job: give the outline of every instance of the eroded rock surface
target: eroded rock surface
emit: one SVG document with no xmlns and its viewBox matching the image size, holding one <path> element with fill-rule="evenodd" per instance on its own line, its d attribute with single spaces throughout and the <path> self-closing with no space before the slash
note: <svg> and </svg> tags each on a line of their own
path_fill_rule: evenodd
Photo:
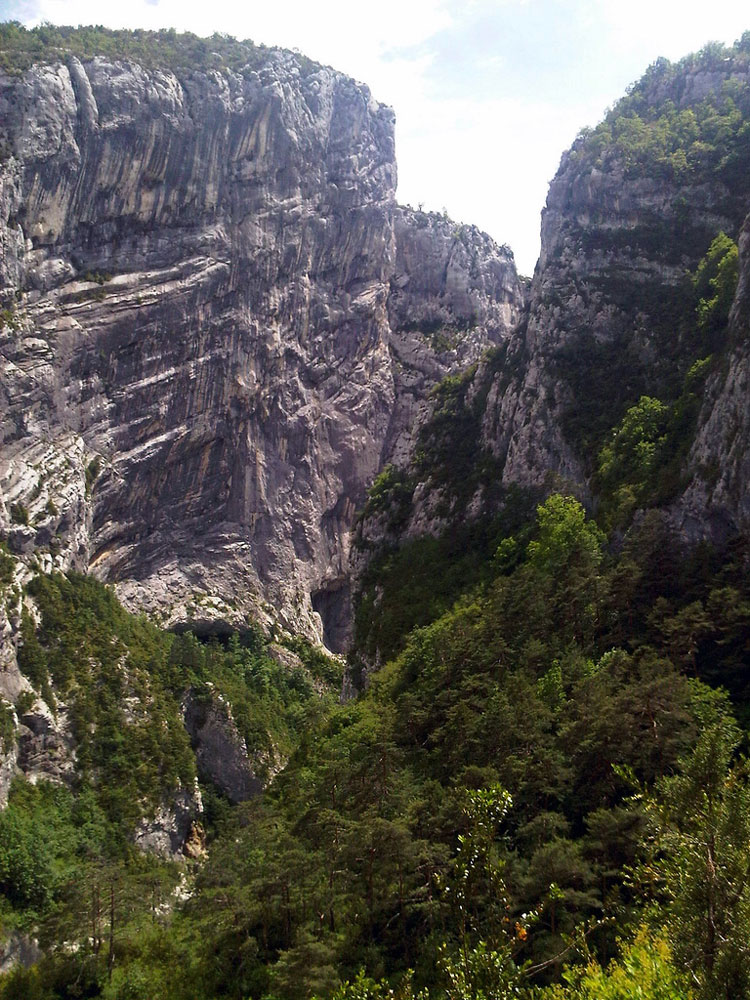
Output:
<svg viewBox="0 0 750 1000">
<path fill-rule="evenodd" d="M 597 427 L 614 426 L 642 394 L 671 399 L 690 365 L 712 351 L 701 339 L 693 309 L 690 277 L 715 236 L 722 230 L 736 239 L 748 209 L 747 171 L 738 168 L 744 157 L 741 148 L 721 149 L 726 160 L 737 160 L 737 169 L 720 167 L 718 157 L 699 160 L 689 141 L 671 135 L 676 148 L 671 161 L 657 162 L 653 150 L 614 140 L 615 126 L 596 143 L 584 133 L 563 156 L 542 213 L 541 254 L 530 289 L 528 317 L 509 346 L 505 367 L 495 374 L 483 418 L 483 439 L 502 467 L 503 483 L 561 488 L 591 500 L 591 482 L 602 437 Z M 721 68 L 707 73 L 698 59 L 680 68 L 657 63 L 638 86 L 637 101 L 621 109 L 620 127 L 638 110 L 643 134 L 668 105 L 689 117 L 699 103 L 709 97 L 723 113 L 724 94 L 746 93 L 750 81 L 745 58 L 726 57 Z M 735 355 L 719 407 L 707 424 L 708 412 L 702 413 L 700 436 L 688 463 L 705 462 L 711 449 L 719 455 L 720 422 L 738 428 L 736 442 L 745 441 L 746 421 L 740 413 L 745 364 L 741 351 Z M 694 494 L 689 534 L 713 533 L 729 508 L 719 496 L 712 510 Z M 726 490 L 739 497 L 750 484 L 739 457 L 727 455 Z M 738 313 L 733 322 L 737 338 L 741 337 Z"/>
<path fill-rule="evenodd" d="M 49 567 L 89 569 L 116 583 L 126 604 L 161 615 L 164 623 L 266 616 L 340 649 L 347 641 L 349 538 L 353 517 L 375 475 L 387 460 L 408 454 L 425 389 L 509 334 L 523 299 L 511 255 L 474 230 L 395 209 L 394 115 L 350 78 L 273 50 L 263 65 L 243 72 L 167 72 L 99 59 L 34 66 L 21 77 L 0 76 L 0 121 L 8 157 L 0 167 L 0 284 L 5 312 L 0 344 L 0 529 L 19 556 L 42 555 Z"/>
<path fill-rule="evenodd" d="M 135 831 L 135 845 L 143 850 L 167 858 L 173 858 L 183 854 L 189 857 L 198 857 L 203 847 L 203 837 L 202 828 L 199 821 L 203 811 L 202 798 L 197 783 L 194 789 L 181 789 L 170 796 L 169 802 L 163 803 L 158 807 L 153 816 L 142 819 Z"/>
<path fill-rule="evenodd" d="M 191 689 L 183 702 L 183 718 L 195 752 L 197 768 L 204 780 L 209 780 L 234 803 L 245 801 L 258 795 L 264 789 L 264 782 L 256 772 L 255 762 L 249 757 L 247 744 L 238 729 L 228 702 L 216 692 L 197 692 Z"/>
<path fill-rule="evenodd" d="M 689 466 L 694 472 L 691 482 L 675 507 L 674 516 L 684 535 L 692 541 L 708 538 L 721 544 L 737 532 L 750 529 L 750 451 L 747 446 L 750 435 L 750 266 L 750 216 L 747 217 L 739 241 L 739 282 L 730 320 L 730 332 L 734 347 L 730 354 L 727 368 L 718 372 L 708 386 L 698 432 L 689 457 Z"/>
<path fill-rule="evenodd" d="M 18 727 L 18 768 L 32 782 L 43 780 L 58 783 L 71 782 L 74 776 L 75 760 L 74 740 L 64 706 L 59 706 L 54 714 L 43 700 L 38 698 L 29 709 L 21 714 Z"/>
</svg>

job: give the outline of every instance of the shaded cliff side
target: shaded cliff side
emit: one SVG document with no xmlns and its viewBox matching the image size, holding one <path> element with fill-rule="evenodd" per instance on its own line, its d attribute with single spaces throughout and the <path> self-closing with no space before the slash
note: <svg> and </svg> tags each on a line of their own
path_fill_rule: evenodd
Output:
<svg viewBox="0 0 750 1000">
<path fill-rule="evenodd" d="M 367 667 L 399 649 L 397 639 L 412 626 L 433 620 L 467 589 L 520 559 L 522 548 L 498 550 L 505 533 L 517 533 L 524 516 L 529 524 L 536 501 L 555 490 L 580 497 L 610 535 L 614 549 L 649 508 L 676 534 L 673 545 L 706 539 L 720 549 L 750 527 L 747 406 L 750 170 L 750 32 L 733 47 L 712 46 L 675 64 L 660 59 L 595 129 L 583 132 L 562 158 L 542 215 L 542 250 L 529 291 L 528 309 L 510 336 L 457 379 L 448 379 L 433 391 L 431 413 L 418 429 L 416 451 L 389 479 L 377 482 L 359 529 L 361 549 L 356 645 Z"/>
<path fill-rule="evenodd" d="M 516 347 L 525 364 L 514 390 L 493 400 L 485 423 L 496 453 L 504 458 L 504 480 L 537 484 L 552 472 L 588 494 L 599 451 L 626 412 L 644 393 L 668 401 L 679 396 L 684 376 L 697 359 L 722 352 L 725 344 L 713 342 L 697 321 L 691 277 L 715 237 L 722 230 L 736 240 L 750 205 L 747 167 L 750 162 L 750 36 L 731 49 L 708 49 L 675 65 L 659 60 L 595 130 L 584 133 L 563 157 L 542 215 L 542 251 L 533 281 L 528 321 Z"/>
<path fill-rule="evenodd" d="M 602 449 L 610 443 L 629 411 L 646 395 L 676 417 L 685 406 L 686 380 L 696 364 L 703 366 L 707 405 L 670 437 L 672 453 L 659 456 L 671 479 L 643 503 L 675 504 L 700 467 L 724 464 L 730 453 L 720 443 L 718 424 L 730 419 L 723 410 L 740 393 L 743 347 L 747 329 L 746 278 L 741 277 L 732 319 L 701 316 L 701 291 L 695 277 L 719 233 L 737 242 L 750 205 L 750 33 L 733 47 L 711 46 L 675 65 L 660 59 L 595 129 L 585 131 L 563 156 L 542 214 L 542 249 L 530 289 L 528 312 L 500 351 L 483 357 L 455 406 L 453 426 L 470 425 L 478 439 L 474 468 L 491 461 L 499 484 L 541 490 L 562 487 L 596 506 L 610 487 L 601 478 Z M 692 489 L 686 534 L 722 540 L 749 523 L 740 498 L 750 485 L 741 463 L 731 460 L 720 476 L 734 485 L 719 488 L 714 501 Z M 443 493 L 444 470 L 428 466 L 409 472 L 419 483 L 411 512 L 403 518 L 408 536 L 438 524 L 424 515 Z M 742 449 L 744 417 L 732 421 L 732 448 Z M 483 510 L 479 492 L 453 514 Z M 709 420 L 711 400 L 724 399 Z M 740 258 L 747 256 L 746 234 L 741 241 Z"/>
<path fill-rule="evenodd" d="M 750 215 L 739 237 L 739 279 L 730 317 L 730 349 L 724 362 L 708 385 L 698 430 L 689 455 L 690 483 L 675 507 L 674 516 L 683 533 L 692 539 L 707 537 L 721 541 L 730 538 L 739 531 L 747 531 L 750 526 L 750 409 L 748 402 L 750 398 Z"/>
</svg>

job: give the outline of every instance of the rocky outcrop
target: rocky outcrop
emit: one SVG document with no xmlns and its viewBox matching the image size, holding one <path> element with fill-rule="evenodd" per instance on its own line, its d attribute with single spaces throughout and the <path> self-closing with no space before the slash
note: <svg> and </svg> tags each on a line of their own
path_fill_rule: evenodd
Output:
<svg viewBox="0 0 750 1000">
<path fill-rule="evenodd" d="M 18 931 L 13 931 L 0 945 L 0 974 L 5 974 L 18 967 L 29 968 L 41 959 L 42 953 L 37 939 Z"/>
<path fill-rule="evenodd" d="M 41 698 L 37 698 L 29 709 L 20 715 L 18 730 L 18 767 L 29 781 L 45 780 L 60 783 L 72 782 L 75 770 L 75 755 L 74 742 L 64 706 L 59 706 L 55 715 Z"/>
<path fill-rule="evenodd" d="M 395 392 L 394 409 L 385 449 L 388 461 L 402 466 L 412 458 L 416 434 L 433 410 L 430 389 L 445 376 L 462 370 L 479 361 L 488 348 L 506 342 L 521 317 L 526 292 L 518 278 L 511 250 L 500 246 L 474 226 L 456 224 L 445 216 L 400 207 L 395 214 L 396 261 L 388 301 L 389 322 L 392 332 L 390 348 L 394 363 Z"/>
<path fill-rule="evenodd" d="M 164 622 L 277 618 L 287 627 L 343 649 L 348 635 L 349 529 L 367 488 L 385 462 L 409 453 L 419 403 L 433 382 L 507 335 L 523 303 L 511 256 L 476 231 L 395 210 L 394 114 L 346 76 L 273 49 L 241 72 L 147 70 L 133 63 L 96 59 L 35 66 L 19 77 L 0 76 L 0 114 L 6 158 L 0 166 L 0 284 L 3 294 L 0 382 L 0 529 L 19 556 L 41 555 L 51 567 L 88 569 L 117 584 L 125 603 L 161 615 Z"/>
<path fill-rule="evenodd" d="M 590 499 L 590 478 L 603 437 L 643 393 L 669 399 L 694 361 L 710 352 L 697 329 L 689 277 L 719 230 L 736 237 L 748 207 L 747 173 L 738 168 L 745 155 L 739 133 L 714 155 L 696 139 L 699 130 L 682 134 L 672 120 L 661 128 L 670 137 L 662 149 L 649 123 L 677 111 L 685 113 L 684 123 L 711 116 L 698 105 L 711 100 L 716 114 L 725 114 L 725 95 L 750 93 L 750 72 L 741 52 L 708 71 L 701 56 L 677 66 L 659 61 L 595 132 L 583 134 L 563 157 L 542 213 L 542 249 L 531 287 L 528 319 L 510 344 L 504 369 L 496 371 L 483 418 L 483 440 L 501 465 L 503 482 L 531 486 L 556 485 Z"/>
<path fill-rule="evenodd" d="M 14 731 L 9 737 L 0 741 L 0 810 L 7 805 L 11 783 L 18 772 L 18 745 Z M 6 705 L 0 701 L 0 711 L 8 711 Z"/>
<path fill-rule="evenodd" d="M 137 826 L 134 838 L 136 846 L 145 851 L 166 858 L 176 858 L 182 855 L 194 858 L 201 856 L 204 844 L 202 827 L 199 821 L 203 811 L 203 805 L 200 791 L 196 783 L 193 789 L 180 789 L 171 796 L 169 802 L 161 804 L 152 816 L 143 818 Z"/>
<path fill-rule="evenodd" d="M 264 789 L 264 781 L 257 775 L 255 763 L 249 756 L 247 744 L 238 729 L 228 702 L 215 691 L 199 691 L 191 690 L 187 694 L 183 703 L 183 719 L 195 752 L 197 768 L 203 779 L 211 782 L 234 803 L 245 801 L 258 795 Z"/>
<path fill-rule="evenodd" d="M 743 44 L 719 57 L 708 51 L 675 66 L 660 60 L 595 130 L 583 133 L 563 156 L 542 215 L 542 251 L 528 295 L 528 312 L 496 351 L 481 356 L 472 379 L 443 408 L 443 423 L 423 445 L 419 463 L 402 462 L 408 471 L 382 509 L 369 511 L 361 527 L 365 562 L 371 549 L 419 534 L 441 534 L 457 524 L 495 512 L 503 502 L 503 490 L 517 485 L 537 496 L 557 488 L 596 506 L 598 453 L 626 412 L 644 394 L 674 405 L 695 362 L 713 354 L 716 372 L 707 385 L 705 404 L 695 427 L 686 430 L 696 441 L 679 442 L 687 459 L 675 475 L 672 496 L 679 496 L 680 478 L 692 485 L 670 515 L 687 541 L 708 536 L 719 543 L 748 525 L 747 405 L 748 247 L 747 227 L 741 239 L 744 268 L 728 334 L 733 347 L 724 369 L 717 361 L 726 345 L 712 342 L 697 320 L 692 275 L 720 230 L 736 239 L 748 209 L 746 119 L 750 105 L 750 69 Z M 487 282 L 455 281 L 454 257 L 439 252 L 440 240 L 424 238 L 424 218 L 413 212 L 396 262 L 419 256 L 424 266 L 419 279 L 392 294 L 389 306 L 392 325 L 399 326 L 399 306 L 409 302 L 409 288 L 417 290 L 419 304 L 408 307 L 446 345 L 446 333 L 471 317 L 485 318 L 481 293 Z M 411 413 L 425 413 L 423 401 Z M 420 385 L 414 397 L 425 399 Z M 722 121 L 721 138 L 714 129 Z"/>
</svg>

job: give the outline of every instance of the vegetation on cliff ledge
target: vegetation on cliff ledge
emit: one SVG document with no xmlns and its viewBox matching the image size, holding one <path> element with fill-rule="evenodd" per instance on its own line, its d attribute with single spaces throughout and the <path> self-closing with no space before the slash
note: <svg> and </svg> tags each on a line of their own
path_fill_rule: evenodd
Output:
<svg viewBox="0 0 750 1000">
<path fill-rule="evenodd" d="M 100 56 L 111 61 L 130 60 L 148 69 L 180 71 L 217 71 L 230 70 L 238 73 L 251 72 L 266 63 L 275 50 L 248 40 L 238 40 L 226 34 L 216 33 L 205 39 L 189 32 L 179 33 L 173 29 L 145 30 L 110 29 L 99 26 L 73 27 L 44 24 L 29 30 L 17 22 L 0 23 L 0 68 L 11 73 L 22 73 L 36 63 L 65 62 L 72 56 L 86 62 Z M 296 52 L 294 57 L 304 75 L 313 72 L 320 65 Z"/>
</svg>

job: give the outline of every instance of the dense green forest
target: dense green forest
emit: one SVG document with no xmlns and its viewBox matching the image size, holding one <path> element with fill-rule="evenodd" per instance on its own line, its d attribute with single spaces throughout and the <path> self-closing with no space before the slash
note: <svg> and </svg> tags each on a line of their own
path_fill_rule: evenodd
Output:
<svg viewBox="0 0 750 1000">
<path fill-rule="evenodd" d="M 750 674 L 750 539 L 737 534 L 721 546 L 685 543 L 668 518 L 668 505 L 685 485 L 705 385 L 722 372 L 741 332 L 729 321 L 738 281 L 738 233 L 684 232 L 701 246 L 672 298 L 658 298 L 657 352 L 621 378 L 632 357 L 590 337 L 554 360 L 574 392 L 565 430 L 586 459 L 593 502 L 588 509 L 557 482 L 536 490 L 501 486 L 497 460 L 481 448 L 480 419 L 492 378 L 513 379 L 524 359 L 498 347 L 475 370 L 445 379 L 433 390 L 433 417 L 421 428 L 412 466 L 382 471 L 363 506 L 357 542 L 369 562 L 360 582 L 348 676 L 360 693 L 341 703 L 342 665 L 304 643 L 254 627 L 225 638 L 168 633 L 122 609 L 111 590 L 87 577 L 37 574 L 24 588 L 18 655 L 19 668 L 51 707 L 67 712 L 76 744 L 73 776 L 66 785 L 16 780 L 0 820 L 0 934 L 38 940 L 38 960 L 0 974 L 0 1000 L 386 1000 L 627 1000 L 727 1000 L 750 996 Z M 598 128 L 580 138 L 571 155 L 578 165 L 683 183 L 714 174 L 733 207 L 748 160 L 749 93 L 731 87 L 687 113 L 649 96 L 656 86 L 677 86 L 687 63 L 658 63 Z M 0 45 L 6 70 L 60 53 L 117 55 L 166 66 L 243 67 L 252 61 L 247 43 L 187 36 L 3 25 Z M 266 792 L 234 805 L 201 773 L 181 716 L 185 696 L 226 702 Z M 199 781 L 203 799 L 199 849 L 177 862 L 135 848 L 137 824 Z M 441 490 L 448 527 L 439 537 L 401 539 L 416 486 L 426 482 Z M 0 548 L 0 597 L 13 615 L 20 601 L 9 554 Z M 732 51 L 714 47 L 693 58 L 703 67 L 750 59 L 748 35 Z M 681 234 L 669 228 L 636 235 L 674 264 Z M 491 513 L 473 522 L 456 515 L 481 486 Z M 13 739 L 12 706 L 2 705 L 0 743 Z M 375 518 L 385 529 L 377 546 L 364 529 Z M 35 698 L 24 692 L 13 708 L 22 717 Z M 273 655 L 273 638 L 287 646 L 287 661 Z"/>
<path fill-rule="evenodd" d="M 604 533 L 573 498 L 555 494 L 539 505 L 531 535 L 511 569 L 504 554 L 516 540 L 509 534 L 493 556 L 491 577 L 463 596 L 447 613 L 406 636 L 402 652 L 374 676 L 366 694 L 342 706 L 311 696 L 309 680 L 284 678 L 251 645 L 203 646 L 189 636 L 172 638 L 120 610 L 109 591 L 85 578 L 38 578 L 32 588 L 42 608 L 42 624 L 26 634 L 21 661 L 55 678 L 66 642 L 87 643 L 85 662 L 102 668 L 102 677 L 68 677 L 81 716 L 94 719 L 92 746 L 84 739 L 74 788 L 18 783 L 1 818 L 0 859 L 4 928 L 36 928 L 48 950 L 31 971 L 15 970 L 1 981 L 2 997 L 128 996 L 153 998 L 329 996 L 344 979 L 354 983 L 341 996 L 386 996 L 382 978 L 409 996 L 423 989 L 452 997 L 503 996 L 550 987 L 552 996 L 628 996 L 616 982 L 641 975 L 648 996 L 740 997 L 750 986 L 747 946 L 750 791 L 731 699 L 713 685 L 723 683 L 744 716 L 750 605 L 744 544 L 728 552 L 682 551 L 656 512 L 630 531 L 618 555 L 607 546 Z M 190 760 L 178 738 L 168 761 L 142 742 L 159 719 L 169 726 L 170 703 L 186 681 L 221 683 L 239 706 L 241 684 L 249 719 L 276 723 L 273 738 L 297 743 L 289 763 L 263 798 L 235 807 L 208 793 L 209 855 L 186 865 L 190 898 L 177 904 L 178 867 L 135 852 L 128 836 L 129 805 L 191 779 Z M 127 650 L 129 685 L 149 684 L 141 698 L 154 706 L 144 725 L 123 719 L 110 660 Z M 707 882 L 709 851 L 722 858 Z"/>
</svg>

